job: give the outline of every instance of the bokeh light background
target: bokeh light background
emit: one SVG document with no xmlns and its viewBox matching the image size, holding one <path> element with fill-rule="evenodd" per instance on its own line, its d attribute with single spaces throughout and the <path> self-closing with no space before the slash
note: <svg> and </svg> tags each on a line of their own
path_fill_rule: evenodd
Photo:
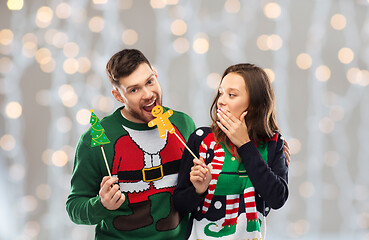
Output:
<svg viewBox="0 0 369 240">
<path fill-rule="evenodd" d="M 291 148 L 292 158 L 289 177 L 290 197 L 285 207 L 268 215 L 267 239 L 369 239 L 369 71 L 369 0 L 134 0 L 85 0 L 73 1 L 51 0 L 2 0 L 0 4 L 0 142 L 0 239 L 93 239 L 93 227 L 75 225 L 69 219 L 65 210 L 65 201 L 68 194 L 75 146 L 81 133 L 89 127 L 90 108 L 94 109 L 99 118 L 106 116 L 119 106 L 112 96 L 105 70 L 106 61 L 116 52 L 124 48 L 137 48 L 143 51 L 158 71 L 164 94 L 164 105 L 185 112 L 192 116 L 198 126 L 209 125 L 209 110 L 220 76 L 227 66 L 240 62 L 252 62 L 264 68 L 273 82 L 276 94 L 279 123 Z"/>
</svg>

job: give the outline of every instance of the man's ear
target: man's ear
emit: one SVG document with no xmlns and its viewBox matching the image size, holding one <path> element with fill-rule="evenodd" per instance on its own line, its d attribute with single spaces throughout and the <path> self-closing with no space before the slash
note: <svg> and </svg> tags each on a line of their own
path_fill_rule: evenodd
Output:
<svg viewBox="0 0 369 240">
<path fill-rule="evenodd" d="M 112 92 L 112 94 L 116 100 L 122 103 L 124 103 L 124 100 L 118 89 L 113 89 Z"/>
<path fill-rule="evenodd" d="M 152 66 L 152 69 L 154 74 L 156 78 L 157 80 L 158 78 L 158 76 L 156 68 Z"/>
</svg>

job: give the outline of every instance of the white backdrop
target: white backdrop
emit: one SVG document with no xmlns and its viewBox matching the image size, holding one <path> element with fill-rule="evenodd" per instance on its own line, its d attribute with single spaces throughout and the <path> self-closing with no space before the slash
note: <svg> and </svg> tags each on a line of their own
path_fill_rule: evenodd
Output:
<svg viewBox="0 0 369 240">
<path fill-rule="evenodd" d="M 251 62 L 265 68 L 273 81 L 277 99 L 278 121 L 291 147 L 292 157 L 289 178 L 290 195 L 286 205 L 268 216 L 267 233 L 268 239 L 369 239 L 369 141 L 367 135 L 369 131 L 369 0 L 191 0 L 85 0 L 73 1 L 51 0 L 5 0 L 0 2 L 0 190 L 0 239 L 93 239 L 93 227 L 75 225 L 69 219 L 65 210 L 65 201 L 68 194 L 75 146 L 81 133 L 89 127 L 90 108 L 94 109 L 100 119 L 120 105 L 113 99 L 105 70 L 106 61 L 116 52 L 124 48 L 136 48 L 141 50 L 157 69 L 164 92 L 164 105 L 188 113 L 198 126 L 209 125 L 209 109 L 220 75 L 229 65 L 241 62 Z"/>
</svg>

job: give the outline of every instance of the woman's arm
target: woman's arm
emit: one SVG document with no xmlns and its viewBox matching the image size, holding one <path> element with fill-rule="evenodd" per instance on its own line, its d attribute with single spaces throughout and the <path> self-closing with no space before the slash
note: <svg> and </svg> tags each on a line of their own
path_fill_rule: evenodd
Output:
<svg viewBox="0 0 369 240">
<path fill-rule="evenodd" d="M 183 214 L 187 214 L 196 210 L 197 206 L 203 202 L 207 192 L 206 190 L 202 195 L 198 195 L 193 185 L 190 180 L 190 176 L 191 168 L 194 166 L 193 161 L 193 156 L 185 148 L 180 164 L 177 187 L 174 191 L 173 197 L 175 206 L 178 211 Z M 209 129 L 205 128 L 201 128 L 196 130 L 191 135 L 188 141 L 187 145 L 196 156 L 199 157 L 199 146 L 204 138 L 210 131 Z M 200 137 L 196 132 L 201 130 L 203 134 Z"/>
<path fill-rule="evenodd" d="M 242 159 L 250 179 L 256 190 L 266 202 L 268 206 L 274 209 L 277 209 L 283 206 L 287 199 L 289 194 L 287 182 L 288 182 L 288 166 L 286 162 L 286 157 L 283 151 L 283 141 L 278 133 L 278 140 L 273 142 L 269 142 L 268 153 L 268 164 L 263 160 L 256 146 L 251 141 L 239 147 L 238 152 Z"/>
</svg>

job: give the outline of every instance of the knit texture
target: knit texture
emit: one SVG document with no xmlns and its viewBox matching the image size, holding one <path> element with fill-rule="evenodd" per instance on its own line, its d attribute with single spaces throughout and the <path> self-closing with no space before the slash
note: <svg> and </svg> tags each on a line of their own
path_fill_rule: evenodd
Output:
<svg viewBox="0 0 369 240">
<path fill-rule="evenodd" d="M 172 201 L 172 194 L 177 183 L 178 166 L 184 147 L 175 136 L 168 135 L 164 140 L 160 138 L 157 128 L 151 128 L 144 124 L 130 122 L 121 115 L 121 107 L 112 114 L 102 119 L 100 123 L 110 141 L 104 148 L 109 166 L 113 175 L 119 177 L 120 190 L 126 195 L 126 200 L 118 210 L 111 211 L 104 208 L 101 203 L 99 195 L 100 183 L 103 177 L 108 175 L 100 148 L 91 147 L 91 128 L 82 135 L 77 146 L 71 184 L 71 190 L 66 203 L 67 211 L 72 221 L 78 224 L 96 225 L 95 233 L 95 239 L 183 239 L 187 228 L 188 214 L 180 215 L 175 211 Z M 178 135 L 186 141 L 195 128 L 194 124 L 191 118 L 180 112 L 174 111 L 170 119 Z"/>
<path fill-rule="evenodd" d="M 188 145 L 194 153 L 206 159 L 205 164 L 211 163 L 213 168 L 212 177 L 207 191 L 201 196 L 197 195 L 189 177 L 189 173 L 193 165 L 191 156 L 185 150 L 181 163 L 178 184 L 174 194 L 174 203 L 178 210 L 185 214 L 191 212 L 190 224 L 187 234 L 188 239 L 214 239 L 218 238 L 227 239 L 265 239 L 266 229 L 265 218 L 271 207 L 276 209 L 284 204 L 288 197 L 287 176 L 288 170 L 283 152 L 283 141 L 278 134 L 258 146 L 250 142 L 237 149 L 242 161 L 232 160 L 232 155 L 225 146 L 216 142 L 210 128 L 203 127 L 196 130 L 189 139 Z"/>
</svg>

